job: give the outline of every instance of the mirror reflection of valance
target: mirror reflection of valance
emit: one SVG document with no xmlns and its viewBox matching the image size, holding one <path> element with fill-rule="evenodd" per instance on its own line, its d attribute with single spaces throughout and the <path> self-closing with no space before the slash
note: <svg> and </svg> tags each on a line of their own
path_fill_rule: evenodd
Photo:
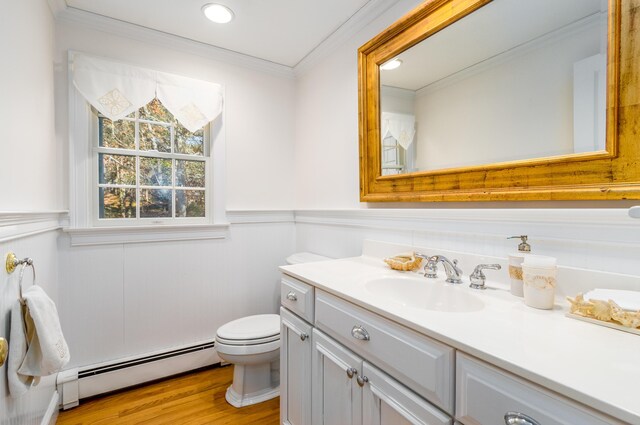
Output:
<svg viewBox="0 0 640 425">
<path fill-rule="evenodd" d="M 409 147 L 413 141 L 415 134 L 415 119 L 414 115 L 385 112 L 381 112 L 381 128 L 382 140 L 391 135 L 405 150 Z"/>
<path fill-rule="evenodd" d="M 156 97 L 175 117 L 180 123 L 190 131 L 195 132 L 216 118 L 222 110 L 222 85 L 133 66 L 75 53 L 73 60 L 73 81 L 75 86 L 85 99 L 101 113 L 112 120 L 118 120 L 144 106 Z"/>
</svg>

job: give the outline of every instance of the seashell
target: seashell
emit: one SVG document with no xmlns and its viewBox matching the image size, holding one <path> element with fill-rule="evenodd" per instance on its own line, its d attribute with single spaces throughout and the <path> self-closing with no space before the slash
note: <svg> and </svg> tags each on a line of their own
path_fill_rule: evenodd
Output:
<svg viewBox="0 0 640 425">
<path fill-rule="evenodd" d="M 585 301 L 582 292 L 573 299 L 569 297 L 566 298 L 570 305 L 570 313 L 576 314 L 588 317 L 592 317 L 593 315 L 594 306 L 590 301 Z"/>
<path fill-rule="evenodd" d="M 593 305 L 592 317 L 603 321 L 607 321 L 611 320 L 611 307 L 609 303 L 604 301 L 598 300 L 592 300 L 590 301 Z"/>
<path fill-rule="evenodd" d="M 414 270 L 419 267 L 422 261 L 421 257 L 415 257 L 415 253 L 412 252 L 408 253 L 402 253 L 390 258 L 385 258 L 384 262 L 389 265 L 392 269 L 396 270 L 405 271 L 409 271 Z"/>
<path fill-rule="evenodd" d="M 634 312 L 624 310 L 613 301 L 609 299 L 609 303 L 611 307 L 611 313 L 612 319 L 620 323 L 625 327 L 636 328 L 640 327 L 640 311 Z"/>
</svg>

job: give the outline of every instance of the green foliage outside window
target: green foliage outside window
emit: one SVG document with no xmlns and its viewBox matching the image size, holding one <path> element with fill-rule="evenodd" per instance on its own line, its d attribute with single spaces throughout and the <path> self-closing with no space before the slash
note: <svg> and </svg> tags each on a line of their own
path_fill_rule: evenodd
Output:
<svg viewBox="0 0 640 425">
<path fill-rule="evenodd" d="M 99 146 L 98 151 L 99 217 L 106 219 L 133 218 L 206 217 L 205 191 L 206 181 L 205 145 L 204 129 L 192 133 L 181 125 L 158 100 L 154 100 L 122 120 L 114 121 L 102 116 L 98 117 Z"/>
</svg>

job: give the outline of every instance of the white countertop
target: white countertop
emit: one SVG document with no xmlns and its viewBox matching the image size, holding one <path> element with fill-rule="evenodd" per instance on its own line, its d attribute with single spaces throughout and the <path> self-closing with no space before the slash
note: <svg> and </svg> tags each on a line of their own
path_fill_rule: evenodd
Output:
<svg viewBox="0 0 640 425">
<path fill-rule="evenodd" d="M 362 256 L 352 258 L 280 267 L 285 273 L 458 349 L 626 422 L 640 424 L 640 336 L 583 322 L 565 317 L 568 306 L 558 304 L 554 310 L 538 310 L 525 306 L 522 299 L 511 295 L 505 285 L 487 281 L 487 285 L 496 288 L 482 291 L 469 288 L 468 284 L 456 285 L 455 290 L 470 292 L 484 301 L 484 309 L 472 312 L 441 312 L 408 307 L 370 292 L 364 285 L 367 280 L 382 276 L 401 275 L 408 272 L 391 271 L 379 258 Z M 444 285 L 441 279 L 435 281 L 424 278 L 424 285 Z"/>
</svg>

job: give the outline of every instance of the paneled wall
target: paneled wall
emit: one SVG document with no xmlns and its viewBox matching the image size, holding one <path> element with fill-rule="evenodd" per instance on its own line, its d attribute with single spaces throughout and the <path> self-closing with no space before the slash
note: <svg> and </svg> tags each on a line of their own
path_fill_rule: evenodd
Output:
<svg viewBox="0 0 640 425">
<path fill-rule="evenodd" d="M 640 275 L 640 220 L 629 218 L 626 209 L 576 209 L 532 210 L 528 209 L 512 210 L 499 209 L 487 210 L 439 210 L 399 209 L 353 210 L 296 210 L 296 249 L 315 252 L 336 258 L 360 255 L 363 239 L 369 239 L 434 248 L 426 254 L 437 254 L 437 248 L 491 256 L 504 257 L 517 250 L 518 240 L 507 240 L 507 236 L 528 234 L 533 253 L 558 257 L 559 265 L 635 275 Z M 467 275 L 472 270 L 463 270 Z"/>
<path fill-rule="evenodd" d="M 0 336 L 7 338 L 11 344 L 10 328 L 11 324 L 11 309 L 18 301 L 18 281 L 19 269 L 10 275 L 4 270 L 5 255 L 11 251 L 21 258 L 28 256 L 33 258 L 37 273 L 37 282 L 59 306 L 58 267 L 58 259 L 56 243 L 58 230 L 50 230 L 31 236 L 25 236 L 29 232 L 22 233 L 22 229 L 28 229 L 30 225 L 16 221 L 5 227 L 7 214 L 0 213 L 0 257 L 2 264 L 0 271 Z M 44 378 L 38 386 L 19 398 L 15 398 L 9 395 L 7 384 L 7 364 L 0 369 L 0 422 L 4 425 L 39 425 L 54 396 L 55 389 L 55 376 Z M 30 270 L 26 270 L 23 281 L 24 289 L 32 284 L 32 275 Z M 7 232 L 11 232 L 11 237 L 6 236 Z M 57 224 L 57 215 L 53 221 Z"/>
<path fill-rule="evenodd" d="M 71 367 L 86 366 L 213 340 L 217 328 L 228 321 L 251 314 L 276 313 L 279 300 L 279 273 L 277 268 L 295 249 L 295 229 L 292 212 L 264 214 L 257 212 L 241 214 L 228 213 L 231 224 L 226 239 L 121 244 L 72 247 L 66 233 L 60 237 L 59 243 L 63 297 L 61 301 L 61 319 L 72 354 Z"/>
</svg>

